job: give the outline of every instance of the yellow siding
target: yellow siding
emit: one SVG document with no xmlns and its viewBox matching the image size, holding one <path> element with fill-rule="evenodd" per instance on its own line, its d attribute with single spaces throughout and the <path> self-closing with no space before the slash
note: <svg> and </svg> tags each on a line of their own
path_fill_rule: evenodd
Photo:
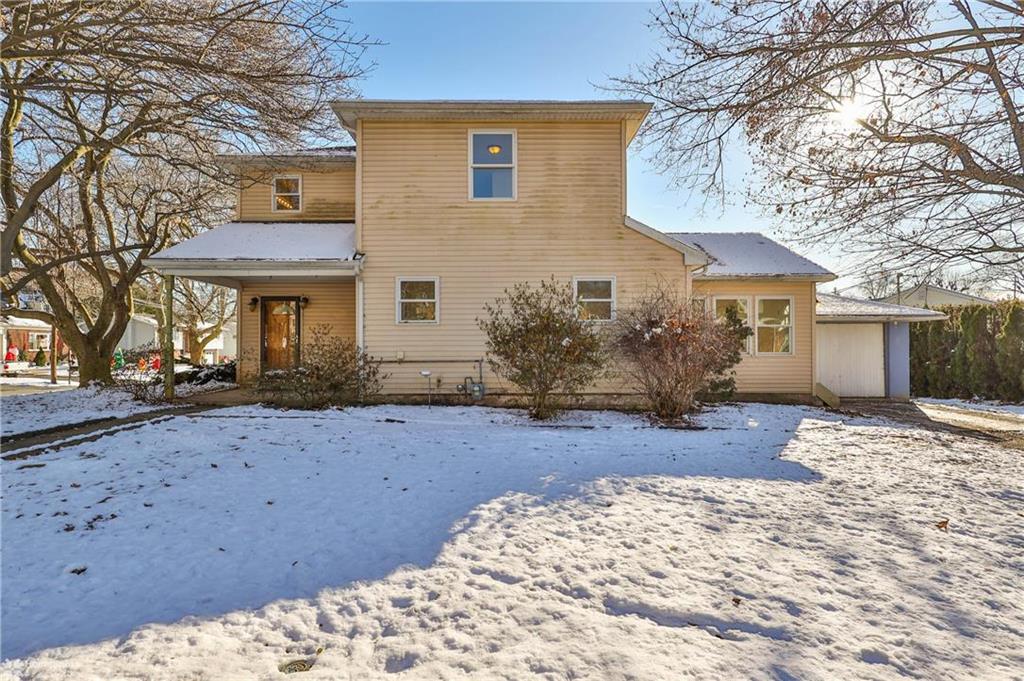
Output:
<svg viewBox="0 0 1024 681">
<path fill-rule="evenodd" d="M 568 282 L 574 276 L 615 275 L 619 307 L 658 277 L 677 288 L 687 285 L 682 254 L 623 226 L 623 135 L 621 123 L 438 123 L 362 121 L 359 136 L 361 188 L 361 250 L 365 251 L 365 348 L 385 360 L 392 376 L 386 387 L 392 393 L 424 392 L 426 383 L 418 372 L 428 368 L 447 394 L 466 376 L 476 376 L 474 361 L 484 355 L 484 341 L 475 321 L 485 305 L 518 281 L 538 281 L 553 276 Z M 518 195 L 515 201 L 481 202 L 468 199 L 468 130 L 516 128 L 518 135 Z M 402 325 L 395 322 L 395 278 L 401 276 L 440 276 L 440 325 Z M 501 387 L 490 376 L 489 390 Z"/>
<path fill-rule="evenodd" d="M 808 282 L 781 282 L 750 280 L 738 281 L 702 281 L 696 278 L 693 282 L 694 294 L 700 296 L 731 295 L 755 297 L 760 296 L 792 296 L 794 300 L 794 351 L 792 355 L 780 356 L 767 356 L 747 355 L 736 368 L 738 392 L 810 395 L 813 391 L 814 373 L 815 284 Z"/>
<path fill-rule="evenodd" d="M 239 372 L 243 381 L 250 380 L 258 370 L 260 354 L 260 306 L 250 312 L 248 303 L 252 297 L 271 296 L 305 296 L 309 298 L 308 306 L 300 312 L 301 334 L 307 334 L 312 327 L 321 324 L 330 324 L 332 332 L 355 340 L 355 280 L 328 282 L 312 280 L 304 282 L 286 283 L 282 282 L 250 283 L 239 291 L 240 324 L 239 345 Z"/>
<path fill-rule="evenodd" d="M 276 175 L 300 175 L 302 179 L 302 211 L 294 213 L 273 211 L 270 179 L 241 189 L 238 208 L 240 221 L 293 221 L 326 220 L 353 221 L 355 209 L 355 165 L 348 166 L 327 171 L 319 171 L 308 168 L 275 170 Z"/>
</svg>

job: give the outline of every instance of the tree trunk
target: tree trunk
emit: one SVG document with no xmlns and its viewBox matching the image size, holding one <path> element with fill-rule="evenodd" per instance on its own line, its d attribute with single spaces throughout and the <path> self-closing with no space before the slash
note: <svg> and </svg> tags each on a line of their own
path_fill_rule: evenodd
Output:
<svg viewBox="0 0 1024 681">
<path fill-rule="evenodd" d="M 79 386 L 84 387 L 95 381 L 107 386 L 113 382 L 111 371 L 110 358 L 101 356 L 96 351 L 84 353 L 78 355 L 79 365 Z"/>
</svg>

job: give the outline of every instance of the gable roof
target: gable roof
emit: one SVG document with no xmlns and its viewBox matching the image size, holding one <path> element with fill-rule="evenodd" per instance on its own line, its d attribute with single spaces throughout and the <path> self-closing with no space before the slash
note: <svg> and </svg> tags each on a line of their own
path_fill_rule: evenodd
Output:
<svg viewBox="0 0 1024 681">
<path fill-rule="evenodd" d="M 817 293 L 816 315 L 824 321 L 862 321 L 930 321 L 946 319 L 946 314 L 928 309 L 841 296 L 833 294 Z"/>
<path fill-rule="evenodd" d="M 709 262 L 707 254 L 703 251 L 677 239 L 672 238 L 672 235 L 659 231 L 627 215 L 624 220 L 626 226 L 683 254 L 687 265 L 703 265 Z"/>
<path fill-rule="evenodd" d="M 693 274 L 696 279 L 775 278 L 805 279 L 811 281 L 830 281 L 837 278 L 835 274 L 763 235 L 755 232 L 675 232 L 667 235 L 707 254 L 709 261 L 708 267 L 702 272 Z"/>
<path fill-rule="evenodd" d="M 397 100 L 375 99 L 346 99 L 332 102 L 331 107 L 349 133 L 354 133 L 357 121 L 361 119 L 388 120 L 536 120 L 625 121 L 627 129 L 627 142 L 632 139 L 652 107 L 650 103 L 634 100 Z"/>
<path fill-rule="evenodd" d="M 877 299 L 882 302 L 886 302 L 890 303 L 900 299 L 908 298 L 919 294 L 923 294 L 924 302 L 929 303 L 928 298 L 930 293 L 936 293 L 951 298 L 960 300 L 967 304 L 993 304 L 993 301 L 987 298 L 927 283 L 921 283 L 914 287 L 899 294 L 894 294 Z"/>
</svg>

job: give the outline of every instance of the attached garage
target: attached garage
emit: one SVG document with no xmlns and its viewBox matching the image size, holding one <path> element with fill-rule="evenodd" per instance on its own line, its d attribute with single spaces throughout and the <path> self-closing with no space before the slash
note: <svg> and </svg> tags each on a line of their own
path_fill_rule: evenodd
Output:
<svg viewBox="0 0 1024 681">
<path fill-rule="evenodd" d="M 818 293 L 817 298 L 815 340 L 816 382 L 838 397 L 909 399 L 909 323 L 946 319 L 942 313 L 925 309 Z"/>
<path fill-rule="evenodd" d="M 841 397 L 886 397 L 885 372 L 885 331 L 883 323 L 823 323 L 819 320 L 817 327 L 816 359 L 818 381 Z"/>
</svg>

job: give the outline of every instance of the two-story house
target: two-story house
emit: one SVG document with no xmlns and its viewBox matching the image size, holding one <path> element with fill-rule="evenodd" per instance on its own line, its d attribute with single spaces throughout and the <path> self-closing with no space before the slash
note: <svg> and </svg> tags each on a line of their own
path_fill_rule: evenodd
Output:
<svg viewBox="0 0 1024 681">
<path fill-rule="evenodd" d="M 301 151 L 270 156 L 228 156 L 222 161 L 261 179 L 240 190 L 237 219 L 155 255 L 148 263 L 158 271 L 229 286 L 238 290 L 238 346 L 242 379 L 298 362 L 303 334 L 317 324 L 328 324 L 386 363 L 386 393 L 398 395 L 433 391 L 452 394 L 465 377 L 477 377 L 485 350 L 477 320 L 486 304 L 516 282 L 556 278 L 572 284 L 589 319 L 609 320 L 640 291 L 658 281 L 705 300 L 715 310 L 735 305 L 755 332 L 737 373 L 740 392 L 811 399 L 815 388 L 815 284 L 835 275 L 759 235 L 666 234 L 629 217 L 627 209 L 627 149 L 651 106 L 637 101 L 395 101 L 349 100 L 332 104 L 338 119 L 355 140 L 355 146 Z M 510 390 L 482 367 L 489 394 Z M 594 391 L 614 394 L 629 388 L 609 381 Z"/>
</svg>

